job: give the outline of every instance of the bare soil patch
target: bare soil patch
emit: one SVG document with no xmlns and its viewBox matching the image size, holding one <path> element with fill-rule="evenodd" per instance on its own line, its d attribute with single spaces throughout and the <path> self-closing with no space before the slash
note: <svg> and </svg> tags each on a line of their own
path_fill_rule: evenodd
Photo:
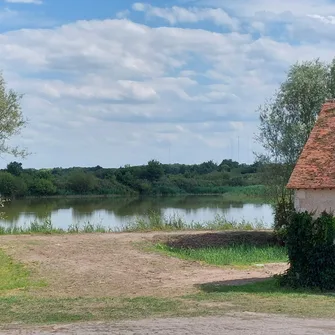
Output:
<svg viewBox="0 0 335 335">
<path fill-rule="evenodd" d="M 274 236 L 272 231 L 224 231 L 222 232 L 214 232 L 198 234 L 167 234 L 154 236 L 154 242 L 162 242 L 172 247 L 181 248 L 191 248 L 193 249 L 198 248 L 215 247 L 226 246 L 234 244 L 248 244 L 258 246 L 274 245 L 278 243 Z"/>
<path fill-rule="evenodd" d="M 31 289 L 31 292 L 39 296 L 58 297 L 126 297 L 146 296 L 167 297 L 174 297 L 197 292 L 199 285 L 212 282 L 243 283 L 267 278 L 282 272 L 288 267 L 284 264 L 268 264 L 261 268 L 253 268 L 241 270 L 232 268 L 220 268 L 183 260 L 154 253 L 146 252 L 137 247 L 136 243 L 163 240 L 181 234 L 169 233 L 162 234 L 152 233 L 122 233 L 118 234 L 47 235 L 15 236 L 0 236 L 0 246 L 13 258 L 34 268 L 34 275 L 41 279 L 45 279 L 48 284 L 45 288 Z M 190 232 L 183 236 L 193 235 L 198 242 L 202 233 Z M 218 238 L 213 235 L 214 239 Z"/>
</svg>

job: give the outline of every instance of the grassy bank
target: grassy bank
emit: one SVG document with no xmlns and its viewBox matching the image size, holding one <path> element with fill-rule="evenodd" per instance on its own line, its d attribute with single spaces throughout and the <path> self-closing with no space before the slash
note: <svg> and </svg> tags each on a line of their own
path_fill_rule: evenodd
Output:
<svg viewBox="0 0 335 335">
<path fill-rule="evenodd" d="M 277 246 L 265 246 L 237 245 L 233 245 L 224 247 L 214 248 L 183 249 L 170 247 L 163 244 L 158 244 L 154 248 L 160 252 L 183 259 L 190 260 L 200 261 L 208 264 L 222 266 L 244 266 L 267 263 L 275 263 L 288 262 L 287 251 L 285 248 Z"/>
</svg>

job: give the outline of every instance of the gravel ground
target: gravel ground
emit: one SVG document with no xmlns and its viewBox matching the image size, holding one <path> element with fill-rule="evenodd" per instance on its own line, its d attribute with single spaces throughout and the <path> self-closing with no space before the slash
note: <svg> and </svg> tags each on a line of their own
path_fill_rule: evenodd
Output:
<svg viewBox="0 0 335 335">
<path fill-rule="evenodd" d="M 9 335 L 40 334 L 42 335 L 51 334 L 61 335 L 76 334 L 86 335 L 91 334 L 120 334 L 129 335 L 133 334 L 140 335 L 166 335 L 170 334 L 179 335 L 220 335 L 224 334 L 235 335 L 284 335 L 335 335 L 335 320 L 320 320 L 289 318 L 278 316 L 248 313 L 244 313 L 220 317 L 208 317 L 188 318 L 166 319 L 131 321 L 112 323 L 83 323 L 54 326 L 48 326 L 24 329 L 18 326 L 13 326 L 2 329 L 0 327 L 0 335 L 5 334 Z"/>
</svg>

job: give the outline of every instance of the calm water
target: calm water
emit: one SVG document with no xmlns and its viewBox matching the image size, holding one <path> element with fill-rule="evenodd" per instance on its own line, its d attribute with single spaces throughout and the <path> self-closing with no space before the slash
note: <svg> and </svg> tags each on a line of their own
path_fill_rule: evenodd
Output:
<svg viewBox="0 0 335 335">
<path fill-rule="evenodd" d="M 137 216 L 145 216 L 148 211 L 153 210 L 167 216 L 174 215 L 181 217 L 187 222 L 201 222 L 213 220 L 217 214 L 225 216 L 227 220 L 236 221 L 240 221 L 245 220 L 249 222 L 258 223 L 260 222 L 269 227 L 273 224 L 273 215 L 271 206 L 266 204 L 259 204 L 231 202 L 224 200 L 219 196 L 189 196 L 185 197 L 157 198 L 146 198 L 142 199 L 128 198 L 117 198 L 45 199 L 19 200 L 6 203 L 4 210 L 6 218 L 0 222 L 1 226 L 23 226 L 35 220 L 42 221 L 50 218 L 53 226 L 66 229 L 72 224 L 81 224 L 89 222 L 92 224 L 99 224 L 109 228 L 120 228 L 126 224 L 134 221 Z"/>
</svg>

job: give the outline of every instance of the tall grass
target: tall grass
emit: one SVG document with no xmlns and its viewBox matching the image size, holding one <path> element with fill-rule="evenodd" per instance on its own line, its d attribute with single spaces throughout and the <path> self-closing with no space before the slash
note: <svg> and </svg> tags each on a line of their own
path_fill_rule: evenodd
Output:
<svg viewBox="0 0 335 335">
<path fill-rule="evenodd" d="M 265 229 L 266 225 L 261 221 L 253 223 L 243 220 L 240 222 L 227 220 L 223 215 L 217 214 L 212 221 L 198 222 L 193 221 L 189 223 L 176 214 L 165 216 L 151 210 L 145 217 L 137 217 L 134 221 L 127 224 L 122 227 L 123 231 L 131 232 L 136 231 L 161 231 L 184 230 L 246 230 Z"/>
<path fill-rule="evenodd" d="M 213 265 L 225 266 L 230 265 L 235 265 L 240 266 L 267 263 L 287 262 L 288 260 L 287 252 L 286 248 L 278 246 L 263 246 L 261 247 L 244 244 L 230 245 L 230 246 L 214 248 L 187 249 L 175 248 L 167 246 L 163 244 L 157 244 L 156 249 L 180 258 L 185 259 L 200 261 Z"/>
<path fill-rule="evenodd" d="M 114 231 L 110 228 L 106 228 L 100 224 L 94 224 L 89 222 L 85 222 L 82 224 L 76 223 L 71 225 L 66 229 L 54 227 L 49 218 L 47 220 L 40 222 L 36 220 L 27 225 L 19 227 L 14 226 L 8 227 L 4 227 L 0 226 L 0 235 L 9 235 L 32 234 L 49 234 L 82 233 L 107 233 Z"/>
<path fill-rule="evenodd" d="M 138 232 L 161 231 L 175 231 L 198 230 L 227 231 L 225 230 L 258 230 L 265 229 L 266 225 L 261 221 L 252 223 L 244 220 L 240 222 L 227 220 L 223 215 L 217 214 L 213 220 L 202 222 L 186 222 L 183 217 L 176 214 L 165 216 L 155 211 L 151 211 L 145 216 L 138 216 L 133 221 L 126 224 L 122 227 L 117 227 L 113 228 L 104 226 L 102 223 L 95 224 L 89 221 L 81 223 L 74 223 L 69 225 L 66 229 L 55 227 L 49 218 L 43 221 L 38 221 L 36 220 L 23 226 L 10 226 L 8 227 L 0 226 L 0 235 L 19 234 L 30 234 L 39 233 L 44 234 L 85 233 L 99 233 L 122 232 Z"/>
</svg>

